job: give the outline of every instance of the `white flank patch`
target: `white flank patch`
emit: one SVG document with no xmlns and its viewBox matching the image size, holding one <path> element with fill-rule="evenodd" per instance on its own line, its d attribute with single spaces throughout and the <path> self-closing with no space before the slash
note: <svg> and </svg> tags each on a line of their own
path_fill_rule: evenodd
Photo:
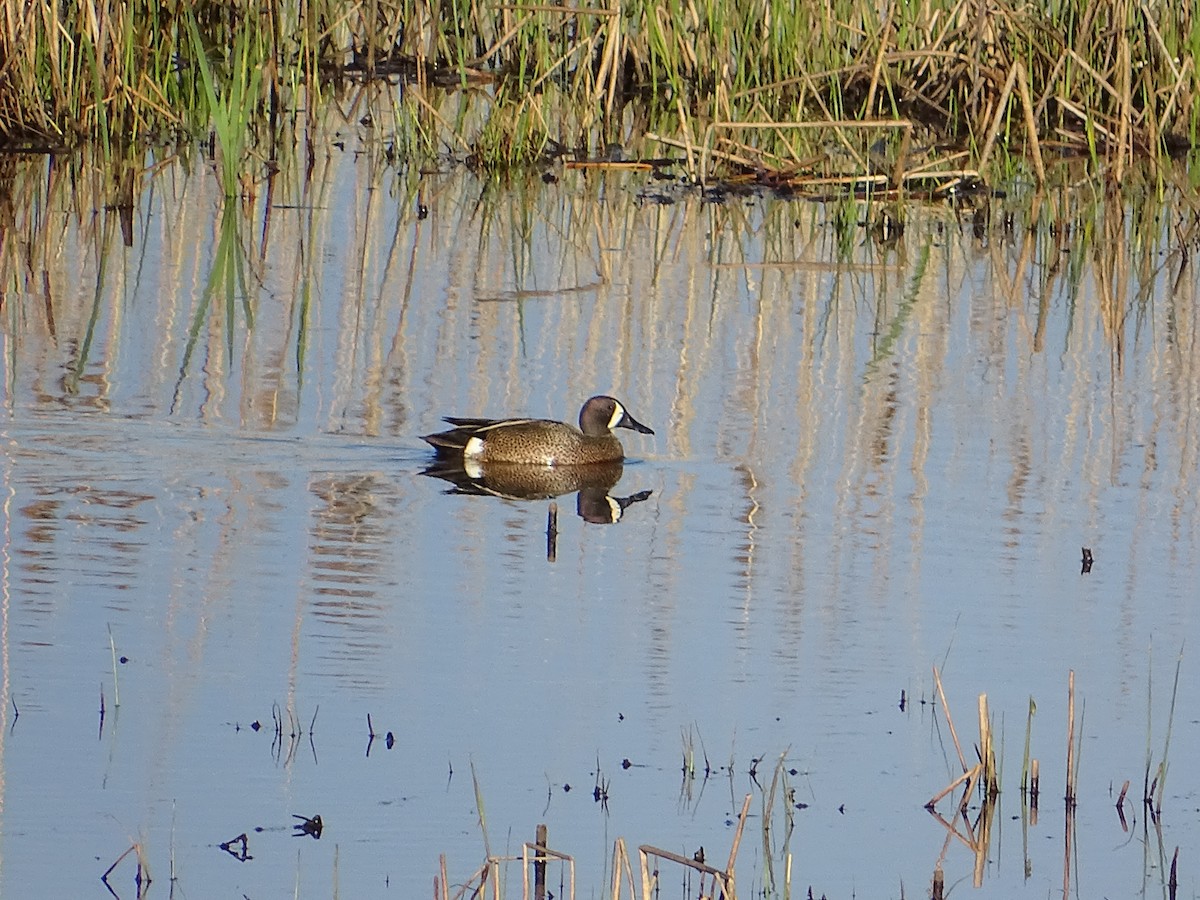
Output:
<svg viewBox="0 0 1200 900">
<path fill-rule="evenodd" d="M 484 472 L 484 467 L 478 460 L 472 457 L 464 457 L 464 471 L 469 478 L 478 480 L 483 478 Z"/>
<path fill-rule="evenodd" d="M 463 452 L 464 458 L 476 458 L 482 455 L 484 448 L 484 441 L 478 437 L 471 437 L 464 446 Z"/>
</svg>

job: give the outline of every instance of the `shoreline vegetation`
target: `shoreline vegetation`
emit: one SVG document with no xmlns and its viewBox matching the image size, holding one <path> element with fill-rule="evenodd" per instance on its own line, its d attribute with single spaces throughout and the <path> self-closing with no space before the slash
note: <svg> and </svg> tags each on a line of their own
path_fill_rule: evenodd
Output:
<svg viewBox="0 0 1200 900">
<path fill-rule="evenodd" d="M 655 167 L 668 157 L 696 183 L 752 183 L 779 190 L 894 191 L 933 197 L 951 185 L 1019 179 L 1048 183 L 1098 177 L 1118 186 L 1136 161 L 1155 165 L 1196 148 L 1200 131 L 1200 18 L 1192 5 L 1130 0 L 1062 0 L 1045 4 L 951 0 L 880 4 L 843 0 L 825 4 L 707 0 L 600 0 L 579 4 L 315 0 L 211 3 L 85 0 L 33 5 L 0 0 L 0 147 L 6 154 L 96 149 L 94 158 L 115 163 L 144 157 L 147 148 L 209 138 L 229 197 L 243 192 L 237 183 L 271 170 L 280 148 L 324 104 L 371 85 L 361 120 L 395 129 L 389 144 L 397 159 L 451 158 L 490 172 L 563 160 L 567 165 Z"/>
</svg>

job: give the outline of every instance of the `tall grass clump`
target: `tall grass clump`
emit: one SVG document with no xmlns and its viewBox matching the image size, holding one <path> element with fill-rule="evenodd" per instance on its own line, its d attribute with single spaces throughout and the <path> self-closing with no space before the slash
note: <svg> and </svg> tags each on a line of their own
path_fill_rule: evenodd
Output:
<svg viewBox="0 0 1200 900">
<path fill-rule="evenodd" d="M 163 139 L 174 135 L 185 120 L 180 111 L 189 105 L 186 88 L 176 76 L 180 50 L 174 17 L 164 5 L 146 0 L 25 4 L 14 0 L 0 0 L 0 142 L 37 147 L 73 146 L 86 141 L 114 142 Z"/>
<path fill-rule="evenodd" d="M 234 39 L 227 81 L 224 86 L 218 85 L 194 17 L 189 16 L 187 22 L 197 67 L 200 73 L 213 129 L 221 151 L 221 182 L 227 198 L 238 196 L 241 177 L 241 165 L 252 117 L 256 110 L 261 82 L 261 71 L 251 58 L 252 39 L 247 32 L 239 32 Z"/>
</svg>

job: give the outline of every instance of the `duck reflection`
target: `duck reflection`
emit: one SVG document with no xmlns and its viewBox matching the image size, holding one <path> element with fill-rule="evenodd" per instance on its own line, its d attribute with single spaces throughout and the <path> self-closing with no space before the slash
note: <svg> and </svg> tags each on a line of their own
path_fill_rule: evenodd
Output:
<svg viewBox="0 0 1200 900">
<path fill-rule="evenodd" d="M 483 463 L 459 458 L 451 460 L 439 460 L 424 470 L 422 474 L 442 479 L 453 485 L 446 493 L 495 496 L 502 499 L 526 501 L 550 499 L 569 493 L 577 493 L 577 515 L 585 521 L 594 524 L 612 524 L 617 522 L 629 506 L 647 499 L 653 494 L 649 489 L 623 497 L 615 497 L 610 494 L 622 477 L 624 464 L 620 461 L 572 466 L 543 466 L 507 463 Z"/>
</svg>

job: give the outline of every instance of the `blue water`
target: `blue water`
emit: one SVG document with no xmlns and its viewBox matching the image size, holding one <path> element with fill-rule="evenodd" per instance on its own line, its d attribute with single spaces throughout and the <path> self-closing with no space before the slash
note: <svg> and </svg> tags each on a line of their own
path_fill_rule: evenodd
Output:
<svg viewBox="0 0 1200 900">
<path fill-rule="evenodd" d="M 150 895 L 219 896 L 428 896 L 444 852 L 452 884 L 465 882 L 492 855 L 514 855 L 544 821 L 553 847 L 574 856 L 580 896 L 606 896 L 614 840 L 653 845 L 724 867 L 744 795 L 753 797 L 737 864 L 739 895 L 789 896 L 806 896 L 924 896 L 940 860 L 948 887 L 985 897 L 1055 897 L 1063 891 L 1067 676 L 1074 670 L 1080 765 L 1070 888 L 1081 896 L 1161 895 L 1171 852 L 1195 858 L 1200 787 L 1190 764 L 1200 746 L 1196 676 L 1198 552 L 1197 280 L 1169 245 L 1061 252 L 1040 231 L 976 240 L 949 209 L 914 206 L 902 244 L 889 250 L 862 239 L 840 260 L 822 207 L 770 199 L 640 206 L 635 176 L 578 176 L 478 203 L 481 186 L 467 173 L 421 178 L 426 220 L 394 174 L 349 155 L 322 160 L 309 187 L 251 205 L 237 236 L 248 274 L 233 303 L 204 297 L 221 230 L 213 174 L 170 166 L 142 196 L 130 249 L 105 215 L 78 217 L 65 200 L 46 209 L 39 234 L 67 236 L 28 250 L 49 281 L 11 274 L 3 312 L 0 793 L 0 896 L 108 896 L 99 875 L 136 843 L 153 877 Z M 620 433 L 630 457 L 614 496 L 652 491 L 611 526 L 583 522 L 570 495 L 559 497 L 556 558 L 547 560 L 547 503 L 447 494 L 448 484 L 420 475 L 431 455 L 420 439 L 447 414 L 576 416 L 583 398 L 610 391 L 657 434 Z M 932 679 L 939 666 L 963 754 L 974 760 L 978 696 L 986 692 L 999 745 L 1003 791 L 974 889 L 975 853 L 922 807 L 962 771 Z M 1037 824 L 1021 813 L 1020 774 L 1029 698 L 1043 787 Z M 1139 804 L 1148 748 L 1170 762 L 1161 819 L 1149 824 Z M 662 896 L 694 895 L 681 870 L 664 865 Z M 120 896 L 135 896 L 132 854 L 109 877 Z M 295 834 L 296 816 L 321 815 L 321 839 Z M 1125 832 L 1113 804 L 1124 779 L 1132 780 Z M 1200 891 L 1191 865 L 1181 865 L 1180 896 Z M 521 895 L 520 864 L 508 864 L 506 892 Z M 248 861 L 219 847 L 245 833 Z M 1095 554 L 1093 571 L 1080 575 L 1081 547 Z"/>
</svg>

